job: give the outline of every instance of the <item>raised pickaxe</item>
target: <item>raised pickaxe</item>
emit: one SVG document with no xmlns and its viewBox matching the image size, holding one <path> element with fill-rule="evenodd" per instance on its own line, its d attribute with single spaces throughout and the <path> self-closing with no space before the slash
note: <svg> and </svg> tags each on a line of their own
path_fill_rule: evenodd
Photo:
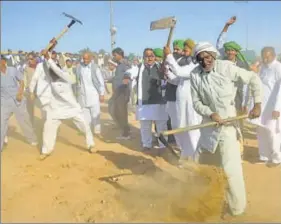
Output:
<svg viewBox="0 0 281 224">
<path fill-rule="evenodd" d="M 81 24 L 82 26 L 82 22 L 74 17 L 68 14 L 64 13 L 62 14 L 65 15 L 65 16 L 70 18 L 71 20 L 71 21 L 61 32 L 55 39 L 57 41 L 69 30 L 71 26 L 72 26 L 77 22 Z M 49 43 L 47 47 L 45 49 L 47 52 L 53 45 L 53 43 Z"/>
<path fill-rule="evenodd" d="M 158 134 L 157 135 L 158 139 L 171 151 L 173 155 L 174 155 L 178 158 L 179 157 L 175 150 L 173 148 L 167 141 L 164 136 L 175 134 L 179 133 L 186 132 L 203 128 L 216 126 L 219 124 L 216 122 L 210 122 L 206 123 L 190 126 L 182 128 L 180 128 L 172 130 L 164 131 Z M 245 115 L 235 116 L 237 117 L 232 117 L 222 120 L 226 123 L 229 123 L 234 121 L 246 119 L 248 118 L 248 114 L 244 114 Z"/>
<path fill-rule="evenodd" d="M 176 24 L 176 20 L 175 17 L 168 17 L 155 21 L 151 22 L 150 29 L 151 31 L 155 30 L 164 29 L 170 29 L 168 38 L 166 46 L 170 46 L 174 29 Z"/>
</svg>

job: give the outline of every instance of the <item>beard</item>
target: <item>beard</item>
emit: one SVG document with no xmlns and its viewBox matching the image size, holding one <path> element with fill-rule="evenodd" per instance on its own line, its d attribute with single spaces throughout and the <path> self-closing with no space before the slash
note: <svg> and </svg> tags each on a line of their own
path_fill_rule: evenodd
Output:
<svg viewBox="0 0 281 224">
<path fill-rule="evenodd" d="M 175 60 L 177 60 L 182 57 L 182 54 L 177 53 L 173 53 L 173 58 L 174 56 Z"/>
<path fill-rule="evenodd" d="M 179 62 L 177 63 L 181 66 L 189 65 L 192 61 L 194 64 L 196 63 L 192 56 L 183 56 Z"/>
</svg>

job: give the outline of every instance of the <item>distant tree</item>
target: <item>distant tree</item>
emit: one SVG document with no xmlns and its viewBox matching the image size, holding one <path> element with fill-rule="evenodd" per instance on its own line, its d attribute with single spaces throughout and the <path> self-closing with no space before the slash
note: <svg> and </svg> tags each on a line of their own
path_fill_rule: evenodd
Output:
<svg viewBox="0 0 281 224">
<path fill-rule="evenodd" d="M 132 61 L 135 57 L 135 54 L 134 53 L 130 53 L 128 56 L 128 60 Z"/>
</svg>

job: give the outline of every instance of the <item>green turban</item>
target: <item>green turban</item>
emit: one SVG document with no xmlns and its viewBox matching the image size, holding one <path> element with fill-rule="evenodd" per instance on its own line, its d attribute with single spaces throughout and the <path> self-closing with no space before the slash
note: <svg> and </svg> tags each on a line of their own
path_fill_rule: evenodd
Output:
<svg viewBox="0 0 281 224">
<path fill-rule="evenodd" d="M 129 55 L 128 58 L 129 61 L 133 61 L 134 57 L 134 55 Z"/>
<path fill-rule="evenodd" d="M 159 48 L 156 48 L 153 50 L 155 57 L 163 58 L 163 49 Z"/>
<path fill-rule="evenodd" d="M 178 47 L 182 50 L 184 49 L 184 40 L 175 40 L 173 43 L 173 47 L 177 46 Z"/>
<path fill-rule="evenodd" d="M 237 52 L 237 56 L 236 56 L 238 60 L 243 61 L 241 62 L 246 62 L 246 60 L 244 56 L 241 52 L 242 49 L 240 45 L 239 46 L 236 42 L 232 41 L 229 41 L 231 42 L 228 42 L 223 45 L 224 47 L 224 49 L 225 51 L 229 50 L 233 50 Z"/>
</svg>

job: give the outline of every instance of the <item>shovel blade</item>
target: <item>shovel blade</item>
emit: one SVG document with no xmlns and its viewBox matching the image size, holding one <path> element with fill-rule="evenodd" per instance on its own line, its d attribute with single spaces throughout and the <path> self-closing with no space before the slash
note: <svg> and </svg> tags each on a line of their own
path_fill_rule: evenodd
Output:
<svg viewBox="0 0 281 224">
<path fill-rule="evenodd" d="M 151 22 L 150 29 L 151 31 L 156 30 L 163 29 L 167 29 L 172 27 L 176 24 L 176 20 L 175 17 L 166 17 L 168 18 L 164 18 L 156 21 Z"/>
</svg>

